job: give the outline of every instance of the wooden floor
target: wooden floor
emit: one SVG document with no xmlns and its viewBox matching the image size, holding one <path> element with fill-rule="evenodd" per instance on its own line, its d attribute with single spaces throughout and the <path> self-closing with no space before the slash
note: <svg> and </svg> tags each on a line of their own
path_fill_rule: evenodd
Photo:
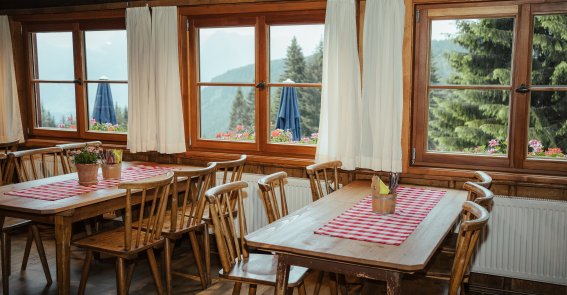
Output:
<svg viewBox="0 0 567 295">
<path fill-rule="evenodd" d="M 20 265 L 25 244 L 25 233 L 23 232 L 15 235 L 12 239 L 12 274 L 10 278 L 10 294 L 57 294 L 55 281 L 52 286 L 46 286 L 45 279 L 37 253 L 34 246 L 31 253 L 28 268 L 25 272 L 20 272 Z M 87 287 L 87 294 L 103 295 L 108 294 L 116 294 L 114 259 L 104 257 L 99 261 L 93 261 Z M 214 280 L 212 286 L 205 290 L 201 290 L 199 282 L 174 276 L 173 281 L 173 288 L 174 294 L 201 294 L 206 295 L 219 294 L 231 294 L 233 283 L 219 280 L 217 275 L 218 263 L 215 259 L 213 265 Z M 152 278 L 145 257 L 137 264 L 129 294 L 156 294 Z M 193 262 L 193 258 L 190 249 L 189 242 L 185 240 L 176 247 L 173 264 L 174 270 L 197 274 Z M 403 284 L 403 294 L 444 294 L 444 289 L 433 281 L 427 281 L 404 279 Z M 83 250 L 72 248 L 71 285 L 72 290 L 77 290 L 84 254 Z M 378 282 L 366 282 L 364 286 L 360 285 L 351 287 L 349 294 L 385 294 L 385 284 Z M 42 232 L 53 279 L 56 279 L 54 242 L 52 230 L 48 229 Z M 309 275 L 306 283 L 308 294 L 312 294 L 316 276 L 315 272 Z M 263 286 L 259 286 L 257 294 L 262 295 L 273 294 L 273 288 Z M 330 294 L 326 280 L 324 285 L 320 295 Z M 242 294 L 248 294 L 247 287 L 242 286 Z"/>
</svg>

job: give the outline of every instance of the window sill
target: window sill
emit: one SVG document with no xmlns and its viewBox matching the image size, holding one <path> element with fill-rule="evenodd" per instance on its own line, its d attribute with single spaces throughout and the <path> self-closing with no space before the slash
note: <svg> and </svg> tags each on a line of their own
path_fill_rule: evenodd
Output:
<svg viewBox="0 0 567 295">
<path fill-rule="evenodd" d="M 314 158 L 312 157 L 300 155 L 291 155 L 271 154 L 243 151 L 242 152 L 236 151 L 214 151 L 190 150 L 184 153 L 176 155 L 177 157 L 182 158 L 198 160 L 211 161 L 233 160 L 238 158 L 242 154 L 247 154 L 247 163 L 251 164 L 270 165 L 282 167 L 296 168 L 300 167 L 303 168 L 314 163 Z"/>
</svg>

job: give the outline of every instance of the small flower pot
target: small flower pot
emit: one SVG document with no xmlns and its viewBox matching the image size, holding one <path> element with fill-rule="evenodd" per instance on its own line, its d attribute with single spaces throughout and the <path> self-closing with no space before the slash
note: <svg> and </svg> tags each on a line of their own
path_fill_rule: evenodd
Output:
<svg viewBox="0 0 567 295">
<path fill-rule="evenodd" d="M 395 194 L 377 194 L 372 196 L 372 210 L 374 213 L 387 214 L 391 214 L 395 213 L 397 194 L 393 193 Z"/>
<path fill-rule="evenodd" d="M 102 171 L 103 179 L 120 179 L 121 177 L 121 163 L 117 163 L 119 164 L 102 164 Z"/>
<path fill-rule="evenodd" d="M 95 185 L 98 183 L 98 170 L 99 164 L 75 164 L 78 176 L 79 182 L 79 184 L 84 186 Z"/>
</svg>

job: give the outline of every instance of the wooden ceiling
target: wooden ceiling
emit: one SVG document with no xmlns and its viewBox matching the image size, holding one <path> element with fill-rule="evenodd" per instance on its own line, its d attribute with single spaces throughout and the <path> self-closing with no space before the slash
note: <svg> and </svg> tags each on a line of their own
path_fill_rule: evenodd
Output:
<svg viewBox="0 0 567 295">
<path fill-rule="evenodd" d="M 24 9 L 47 8 L 53 7 L 74 6 L 86 5 L 99 4 L 116 3 L 123 2 L 136 2 L 131 0 L 130 1 L 124 0 L 0 0 L 0 10 Z"/>
</svg>

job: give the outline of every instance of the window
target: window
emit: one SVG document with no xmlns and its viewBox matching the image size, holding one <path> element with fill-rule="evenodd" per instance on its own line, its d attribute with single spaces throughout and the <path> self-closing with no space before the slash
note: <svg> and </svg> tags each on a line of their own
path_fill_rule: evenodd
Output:
<svg viewBox="0 0 567 295">
<path fill-rule="evenodd" d="M 70 138 L 103 139 L 119 141 L 125 140 L 127 130 L 128 102 L 126 34 L 123 22 L 116 20 L 109 20 L 101 25 L 90 22 L 80 23 L 36 24 L 23 25 L 29 38 L 26 43 L 30 55 L 30 103 L 35 112 L 29 125 L 34 127 L 31 131 L 31 135 Z"/>
<path fill-rule="evenodd" d="M 313 155 L 318 135 L 321 90 L 324 25 L 324 10 L 319 9 L 315 11 L 266 13 L 254 15 L 218 17 L 214 15 L 189 16 L 188 49 L 190 109 L 190 135 L 192 148 L 255 151 L 263 153 L 277 153 Z"/>
<path fill-rule="evenodd" d="M 480 167 L 491 169 L 518 171 L 527 169 L 553 173 L 567 170 L 567 60 L 565 29 L 567 22 L 567 7 L 566 3 L 506 5 L 495 2 L 491 7 L 452 5 L 450 10 L 445 6 L 418 7 L 420 17 L 416 24 L 414 104 L 412 145 L 415 149 L 415 165 L 463 168 Z"/>
</svg>

